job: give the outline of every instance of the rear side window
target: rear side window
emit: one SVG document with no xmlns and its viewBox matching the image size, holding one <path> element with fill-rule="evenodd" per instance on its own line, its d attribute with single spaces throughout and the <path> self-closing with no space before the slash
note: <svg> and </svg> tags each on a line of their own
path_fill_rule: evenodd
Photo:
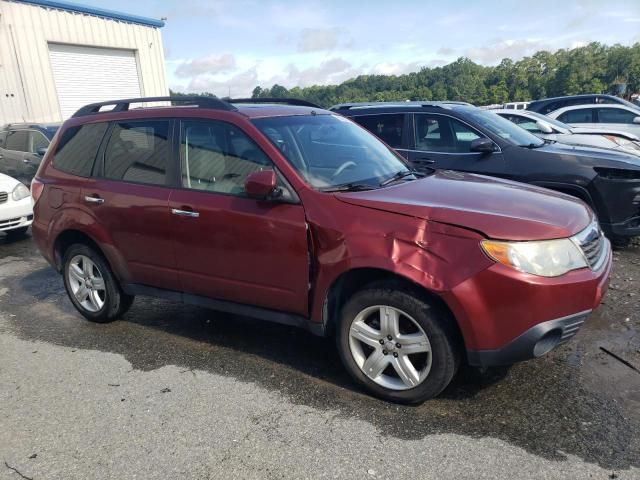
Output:
<svg viewBox="0 0 640 480">
<path fill-rule="evenodd" d="M 84 177 L 90 177 L 99 147 L 108 125 L 105 123 L 95 123 L 69 128 L 64 131 L 56 147 L 53 160 L 53 166 L 57 169 L 67 173 Z"/>
<path fill-rule="evenodd" d="M 105 151 L 104 162 L 104 176 L 109 179 L 148 184 L 157 185 L 167 185 L 167 168 L 170 156 L 171 145 L 169 139 L 169 121 L 136 121 L 134 122 L 124 122 L 115 124 Z"/>
<path fill-rule="evenodd" d="M 379 115 L 367 115 L 357 116 L 352 119 L 391 146 L 395 148 L 401 148 L 403 135 L 405 114 L 383 114 Z"/>
<path fill-rule="evenodd" d="M 558 120 L 562 122 L 571 124 L 574 123 L 593 123 L 593 108 L 587 108 L 585 109 L 581 109 L 571 110 L 564 113 L 559 116 Z"/>
<path fill-rule="evenodd" d="M 622 109 L 618 108 L 597 108 L 598 114 L 598 123 L 613 123 L 628 124 L 633 123 L 634 118 L 639 114 Z"/>
<path fill-rule="evenodd" d="M 14 151 L 26 152 L 28 145 L 28 133 L 25 129 L 24 131 L 10 131 L 7 137 L 6 142 L 6 149 Z"/>
</svg>

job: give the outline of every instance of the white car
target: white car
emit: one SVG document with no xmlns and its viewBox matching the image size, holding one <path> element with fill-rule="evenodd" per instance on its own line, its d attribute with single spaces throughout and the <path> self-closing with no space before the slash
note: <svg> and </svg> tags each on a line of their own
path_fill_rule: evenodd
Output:
<svg viewBox="0 0 640 480">
<path fill-rule="evenodd" d="M 29 188 L 17 180 L 7 175 L 0 173 L 0 232 L 4 232 L 12 236 L 18 236 L 25 233 L 33 221 L 33 204 Z"/>
<path fill-rule="evenodd" d="M 547 114 L 550 118 L 556 119 L 571 126 L 597 128 L 607 128 L 626 131 L 634 134 L 640 136 L 640 108 L 635 108 L 630 106 L 619 104 L 599 104 L 593 105 L 577 105 L 561 108 Z"/>
<path fill-rule="evenodd" d="M 536 112 L 528 111 L 517 111 L 502 109 L 494 112 L 533 134 L 543 139 L 571 145 L 604 148 L 622 151 L 633 155 L 640 156 L 640 139 L 632 134 L 615 130 L 572 127 L 557 120 Z"/>
</svg>

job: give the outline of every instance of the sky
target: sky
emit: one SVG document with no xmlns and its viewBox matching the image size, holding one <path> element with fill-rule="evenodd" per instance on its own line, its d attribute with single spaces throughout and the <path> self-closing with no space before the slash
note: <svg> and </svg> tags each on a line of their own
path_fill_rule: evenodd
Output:
<svg viewBox="0 0 640 480">
<path fill-rule="evenodd" d="M 170 88 L 184 92 L 212 92 L 219 96 L 248 97 L 255 86 L 270 87 L 277 82 L 285 87 L 336 84 L 360 74 L 401 74 L 446 64 L 463 55 L 482 65 L 496 65 L 504 56 L 516 60 L 539 51 L 576 47 L 595 41 L 610 45 L 616 43 L 630 45 L 640 41 L 640 0 L 538 0 L 525 2 L 520 0 L 367 0 L 296 0 L 108 0 L 83 0 L 78 3 L 159 19 L 166 18 L 166 25 L 162 30 L 167 76 Z"/>
</svg>

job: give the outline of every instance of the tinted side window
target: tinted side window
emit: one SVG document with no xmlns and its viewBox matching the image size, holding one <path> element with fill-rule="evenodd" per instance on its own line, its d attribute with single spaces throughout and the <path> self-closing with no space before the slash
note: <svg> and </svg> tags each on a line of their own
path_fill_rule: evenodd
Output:
<svg viewBox="0 0 640 480">
<path fill-rule="evenodd" d="M 25 131 L 10 131 L 7 137 L 6 142 L 6 149 L 8 150 L 26 152 L 28 145 L 27 146 L 28 138 L 28 133 L 25 129 Z"/>
<path fill-rule="evenodd" d="M 613 123 L 628 124 L 633 123 L 634 118 L 639 115 L 632 112 L 623 109 L 615 108 L 602 108 L 598 109 L 597 108 L 598 120 L 599 123 Z"/>
<path fill-rule="evenodd" d="M 59 170 L 75 175 L 86 177 L 90 176 L 100 144 L 108 126 L 106 123 L 95 123 L 67 129 L 62 135 L 56 147 L 53 160 L 53 166 Z"/>
<path fill-rule="evenodd" d="M 416 147 L 419 150 L 448 153 L 469 153 L 471 141 L 481 137 L 478 133 L 463 123 L 450 117 L 437 115 L 432 116 L 424 114 L 417 114 L 415 117 L 415 125 Z"/>
<path fill-rule="evenodd" d="M 182 183 L 185 188 L 244 196 L 244 183 L 248 175 L 253 172 L 273 168 L 271 161 L 263 151 L 243 131 L 228 123 L 216 121 L 187 121 L 182 123 L 181 144 L 181 157 Z"/>
<path fill-rule="evenodd" d="M 171 148 L 169 138 L 169 121 L 133 121 L 115 123 L 105 151 L 104 160 L 104 176 L 110 179 L 157 185 L 165 185 L 167 178 L 167 168 L 170 157 Z"/>
<path fill-rule="evenodd" d="M 564 113 L 558 117 L 558 120 L 565 123 L 593 123 L 593 109 L 589 108 L 585 109 L 581 109 L 571 110 Z"/>
<path fill-rule="evenodd" d="M 47 148 L 50 142 L 41 132 L 35 131 L 29 131 L 29 151 L 32 153 L 37 153 L 39 149 L 43 148 Z"/>
<path fill-rule="evenodd" d="M 402 148 L 402 142 L 404 126 L 404 114 L 383 114 L 381 115 L 369 115 L 357 116 L 352 119 L 358 123 L 392 147 L 397 148 Z"/>
<path fill-rule="evenodd" d="M 5 129 L 4 131 L 0 131 L 0 148 L 5 148 L 5 143 L 7 132 Z"/>
</svg>

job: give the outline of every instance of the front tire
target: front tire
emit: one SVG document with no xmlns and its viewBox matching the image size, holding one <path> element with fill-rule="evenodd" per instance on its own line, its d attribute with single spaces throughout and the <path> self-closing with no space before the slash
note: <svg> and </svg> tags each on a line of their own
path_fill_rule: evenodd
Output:
<svg viewBox="0 0 640 480">
<path fill-rule="evenodd" d="M 88 320 L 99 323 L 107 323 L 120 318 L 132 305 L 134 297 L 124 293 L 103 256 L 85 244 L 74 244 L 66 250 L 63 260 L 63 276 L 65 288 L 71 301 L 76 309 Z"/>
<path fill-rule="evenodd" d="M 419 293 L 415 295 L 408 293 L 404 287 L 394 283 L 384 283 L 371 286 L 355 294 L 342 308 L 336 339 L 341 360 L 352 377 L 372 394 L 383 399 L 406 404 L 419 403 L 436 396 L 444 390 L 454 377 L 460 362 L 459 343 L 452 317 L 433 302 L 421 297 Z"/>
</svg>

